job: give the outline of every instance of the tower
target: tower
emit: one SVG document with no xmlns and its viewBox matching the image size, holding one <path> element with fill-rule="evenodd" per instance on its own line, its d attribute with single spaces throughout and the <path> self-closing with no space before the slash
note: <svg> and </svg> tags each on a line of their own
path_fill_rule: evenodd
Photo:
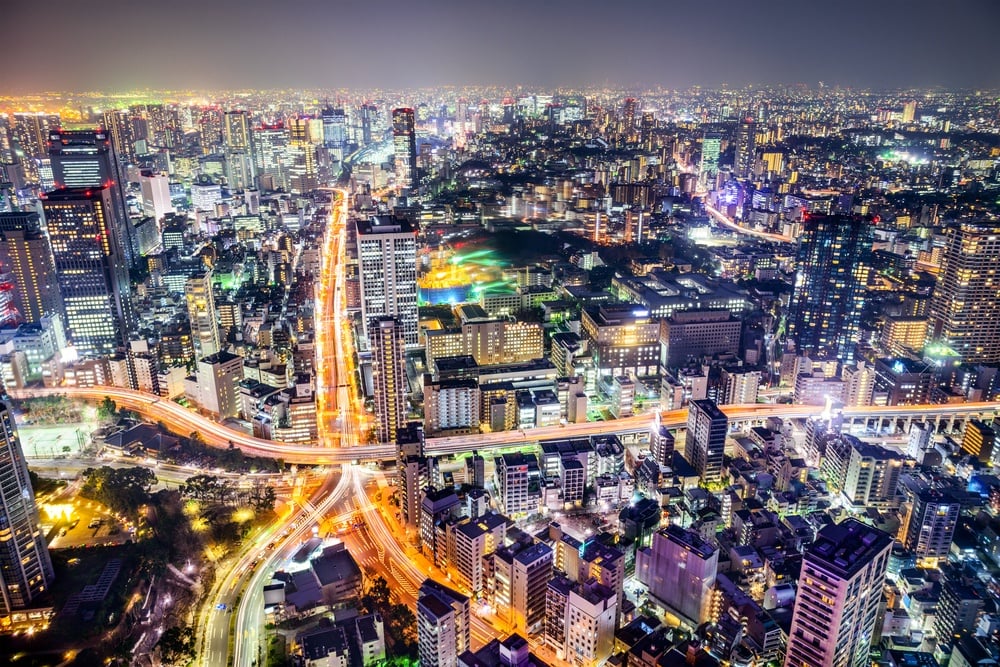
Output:
<svg viewBox="0 0 1000 667">
<path fill-rule="evenodd" d="M 368 334 L 368 325 L 373 318 L 384 316 L 394 316 L 400 324 L 405 345 L 412 348 L 418 345 L 417 285 L 416 276 L 416 233 L 408 221 L 387 216 L 374 216 L 366 221 L 358 220 L 356 237 L 361 293 L 361 308 L 366 338 Z"/>
<path fill-rule="evenodd" d="M 395 317 L 382 316 L 374 318 L 369 322 L 369 341 L 372 358 L 373 387 L 377 425 L 377 437 L 379 442 L 395 442 L 397 428 L 401 428 L 406 422 L 408 384 L 405 366 L 405 352 L 402 327 Z"/>
<path fill-rule="evenodd" d="M 103 119 L 103 124 L 105 131 L 108 135 L 118 158 L 129 164 L 136 164 L 137 156 L 135 148 L 135 137 L 129 113 L 125 110 L 109 110 L 104 112 Z"/>
<path fill-rule="evenodd" d="M 798 586 L 784 667 L 859 667 L 870 664 L 869 653 L 882 600 L 882 590 L 893 540 L 889 535 L 852 518 L 823 528 L 805 553 Z"/>
<path fill-rule="evenodd" d="M 57 129 L 49 133 L 48 150 L 56 189 L 89 189 L 108 188 L 114 206 L 111 210 L 113 226 L 121 244 L 127 264 L 131 267 L 136 253 L 133 231 L 123 187 L 125 180 L 121 157 L 107 129 L 73 131 Z"/>
<path fill-rule="evenodd" d="M 734 170 L 736 177 L 742 179 L 747 179 L 752 175 L 755 152 L 756 124 L 749 114 L 738 123 L 736 138 L 736 146 Z"/>
<path fill-rule="evenodd" d="M 714 401 L 708 399 L 694 400 L 689 404 L 688 413 L 687 433 L 685 439 L 685 458 L 695 467 L 704 482 L 721 482 L 723 458 L 726 436 L 728 429 L 728 418 L 719 408 Z"/>
<path fill-rule="evenodd" d="M 43 315 L 62 314 L 62 304 L 49 241 L 42 230 L 38 214 L 33 212 L 0 213 L 0 271 L 11 273 L 14 281 L 13 304 L 23 319 L 29 322 L 38 322 Z"/>
<path fill-rule="evenodd" d="M 703 184 L 708 184 L 710 180 L 714 178 L 718 170 L 718 162 L 721 149 L 721 139 L 719 135 L 714 133 L 705 133 L 702 140 L 702 144 L 700 170 L 700 177 Z"/>
<path fill-rule="evenodd" d="M 393 142 L 394 148 L 396 185 L 398 190 L 407 191 L 415 189 L 417 178 L 417 163 L 415 121 L 415 114 L 413 108 L 397 108 L 392 111 Z"/>
<path fill-rule="evenodd" d="M 249 114 L 245 111 L 227 111 L 224 115 L 224 144 L 226 177 L 230 189 L 234 191 L 250 188 L 255 185 L 256 172 L 252 146 L 252 136 Z"/>
<path fill-rule="evenodd" d="M 215 302 L 212 287 L 212 270 L 188 278 L 185 287 L 185 293 L 191 330 L 192 339 L 197 360 L 215 354 L 221 350 L 219 328 L 216 315 Z"/>
<path fill-rule="evenodd" d="M 945 243 L 940 276 L 931 301 L 931 320 L 934 337 L 946 343 L 961 355 L 963 363 L 1000 363 L 1000 278 L 994 272 L 1000 260 L 1000 224 L 985 222 L 963 222 L 947 227 L 944 232 Z"/>
<path fill-rule="evenodd" d="M 23 451 L 5 391 L 0 400 L 0 616 L 6 616 L 15 610 L 24 608 L 50 587 L 54 579 L 54 572 L 41 527 Z"/>
<path fill-rule="evenodd" d="M 51 244 L 57 282 L 62 296 L 67 334 L 81 356 L 103 357 L 125 348 L 135 321 L 131 300 L 124 250 L 114 229 L 112 212 L 115 205 L 111 190 L 106 187 L 93 189 L 63 189 L 47 193 L 41 202 Z"/>
<path fill-rule="evenodd" d="M 788 333 L 795 340 L 800 353 L 826 352 L 845 362 L 852 362 L 865 300 L 866 286 L 870 269 L 873 238 L 873 225 L 861 217 L 838 215 L 834 216 L 811 216 L 805 221 L 797 255 L 798 270 L 790 307 Z"/>
</svg>

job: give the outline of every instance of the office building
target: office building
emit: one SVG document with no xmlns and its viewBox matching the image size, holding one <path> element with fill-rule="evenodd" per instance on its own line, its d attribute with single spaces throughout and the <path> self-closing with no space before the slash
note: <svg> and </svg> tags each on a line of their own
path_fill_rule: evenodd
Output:
<svg viewBox="0 0 1000 667">
<path fill-rule="evenodd" d="M 552 576 L 553 554 L 551 547 L 544 543 L 536 543 L 529 546 L 514 545 L 497 549 L 492 558 L 494 575 L 493 588 L 493 599 L 497 615 L 517 631 L 527 636 L 538 634 L 543 628 L 546 609 L 546 591 L 548 583 Z"/>
<path fill-rule="evenodd" d="M 432 667 L 449 667 L 456 664 L 458 656 L 471 649 L 469 598 L 428 578 L 420 587 L 416 608 L 418 643 L 418 652 L 420 664 Z"/>
<path fill-rule="evenodd" d="M 9 403 L 5 395 L 0 400 L 0 618 L 9 616 L 11 612 L 27 607 L 51 587 L 55 575 L 41 527 L 24 455 Z"/>
<path fill-rule="evenodd" d="M 910 475 L 901 475 L 900 480 L 900 487 L 906 498 L 907 511 L 904 516 L 901 539 L 903 546 L 917 557 L 919 566 L 936 567 L 948 557 L 961 510 L 961 502 L 949 492 L 932 488 L 925 481 Z"/>
<path fill-rule="evenodd" d="M 735 148 L 734 174 L 739 179 L 749 179 L 753 174 L 756 145 L 756 124 L 751 116 L 742 119 L 737 126 Z"/>
<path fill-rule="evenodd" d="M 973 419 L 967 422 L 961 445 L 962 451 L 972 456 L 982 463 L 987 463 L 996 458 L 996 431 L 994 427 L 979 420 Z"/>
<path fill-rule="evenodd" d="M 710 619 L 712 604 L 712 590 L 717 576 L 719 555 L 718 550 L 694 532 L 686 530 L 676 525 L 671 525 L 653 534 L 651 546 L 637 550 L 635 572 L 639 581 L 648 587 L 650 596 L 659 604 L 677 613 L 686 624 L 694 627 Z"/>
<path fill-rule="evenodd" d="M 584 309 L 581 316 L 581 326 L 588 339 L 595 366 L 601 376 L 612 376 L 631 375 L 638 377 L 646 377 L 658 374 L 660 326 L 647 309 L 633 304 L 609 304 Z"/>
<path fill-rule="evenodd" d="M 401 428 L 407 421 L 407 399 L 409 388 L 405 365 L 404 333 L 399 318 L 382 316 L 373 318 L 369 323 L 368 331 L 372 362 L 373 396 L 375 405 L 376 431 L 379 442 L 395 442 L 397 429 Z"/>
<path fill-rule="evenodd" d="M 660 345 L 660 364 L 666 368 L 676 368 L 690 361 L 700 361 L 705 357 L 711 357 L 715 355 L 734 355 L 739 352 L 742 327 L 742 322 L 726 310 L 694 310 L 676 312 L 660 321 L 659 341 Z"/>
<path fill-rule="evenodd" d="M 116 206 L 110 188 L 97 188 L 92 190 L 72 189 L 56 190 L 45 195 L 42 205 L 51 247 L 57 281 L 63 304 L 67 336 L 81 357 L 104 357 L 126 347 L 129 336 L 135 325 L 125 253 L 120 236 L 115 232 L 112 212 Z"/>
<path fill-rule="evenodd" d="M 240 390 L 239 383 L 244 379 L 243 364 L 243 357 L 224 351 L 220 351 L 198 360 L 196 372 L 200 407 L 220 419 L 238 416 L 240 411 Z"/>
<path fill-rule="evenodd" d="M 10 128 L 11 150 L 13 162 L 20 165 L 23 169 L 25 180 L 29 183 L 40 184 L 40 160 L 46 156 L 46 142 L 51 131 L 60 127 L 61 122 L 59 115 L 40 113 L 21 112 L 12 114 Z"/>
<path fill-rule="evenodd" d="M 818 667 L 859 667 L 872 664 L 869 655 L 883 598 L 883 586 L 893 539 L 885 533 L 853 519 L 847 519 L 838 524 L 830 524 L 819 531 L 814 542 L 806 549 L 800 576 L 784 665 L 788 667 L 807 665 Z"/>
<path fill-rule="evenodd" d="M 39 322 L 44 315 L 62 314 L 62 303 L 50 243 L 42 229 L 39 216 L 36 212 L 0 213 L 0 270 L 11 273 L 15 286 L 11 294 L 11 304 L 23 320 L 30 322 Z"/>
<path fill-rule="evenodd" d="M 194 349 L 197 358 L 207 357 L 213 355 L 221 350 L 220 333 L 216 314 L 215 301 L 212 289 L 213 272 L 209 270 L 188 278 L 184 290 Z"/>
<path fill-rule="evenodd" d="M 436 360 L 447 357 L 472 356 L 478 366 L 488 366 L 519 363 L 544 358 L 544 329 L 541 324 L 534 322 L 519 322 L 508 319 L 497 319 L 485 318 L 466 321 L 457 328 L 424 331 L 427 366 L 432 369 Z"/>
<path fill-rule="evenodd" d="M 688 407 L 687 432 L 685 438 L 685 457 L 705 482 L 716 483 L 721 481 L 726 436 L 728 432 L 728 418 L 713 401 L 706 399 L 691 401 Z"/>
<path fill-rule="evenodd" d="M 92 189 L 107 188 L 111 194 L 113 226 L 130 267 L 135 260 L 136 245 L 125 196 L 125 182 L 124 169 L 121 163 L 122 155 L 118 153 L 107 131 L 60 130 L 49 132 L 48 153 L 56 189 Z"/>
<path fill-rule="evenodd" d="M 477 596 L 484 588 L 484 557 L 493 553 L 504 544 L 506 533 L 507 518 L 502 515 L 491 512 L 472 519 L 468 519 L 449 527 L 450 535 L 446 537 L 449 552 L 447 557 L 448 563 L 460 584 Z"/>
<path fill-rule="evenodd" d="M 316 189 L 319 184 L 318 179 L 318 168 L 316 156 L 316 146 L 311 140 L 309 128 L 311 118 L 306 118 L 294 116 L 286 119 L 285 126 L 287 137 L 287 147 L 285 152 L 287 163 L 287 183 L 289 191 L 295 194 L 304 194 Z"/>
<path fill-rule="evenodd" d="M 227 111 L 224 115 L 223 141 L 225 161 L 225 173 L 229 189 L 234 192 L 254 187 L 256 183 L 256 166 L 252 145 L 253 135 L 249 115 L 247 111 Z"/>
<path fill-rule="evenodd" d="M 854 346 L 857 341 L 871 263 L 873 224 L 861 217 L 812 215 L 804 222 L 796 259 L 798 268 L 788 316 L 788 334 L 795 342 L 800 353 L 821 352 L 834 356 L 845 363 L 854 359 Z"/>
<path fill-rule="evenodd" d="M 537 511 L 541 497 L 541 478 L 537 459 L 534 454 L 518 452 L 495 457 L 494 486 L 498 495 L 497 500 L 498 506 L 504 515 L 514 517 L 526 515 Z"/>
<path fill-rule="evenodd" d="M 703 184 L 711 184 L 715 177 L 718 171 L 718 165 L 721 148 L 721 136 L 715 133 L 705 133 L 702 138 L 701 153 L 701 158 L 699 172 L 700 178 Z"/>
<path fill-rule="evenodd" d="M 931 390 L 936 381 L 936 368 L 930 364 L 904 357 L 876 359 L 874 367 L 873 400 L 882 405 L 921 405 L 929 402 Z"/>
<path fill-rule="evenodd" d="M 947 227 L 944 232 L 944 249 L 939 277 L 931 302 L 931 335 L 957 352 L 965 363 L 1000 363 L 1000 280 L 994 271 L 1000 260 L 1000 224 L 987 222 L 962 222 Z"/>
<path fill-rule="evenodd" d="M 373 216 L 369 220 L 358 220 L 356 237 L 361 293 L 361 310 L 366 340 L 368 336 L 368 325 L 374 318 L 388 316 L 396 317 L 402 329 L 404 343 L 408 349 L 418 345 L 417 287 L 416 272 L 416 232 L 408 221 L 387 216 Z"/>
<path fill-rule="evenodd" d="M 108 110 L 103 113 L 103 129 L 110 139 L 114 151 L 118 158 L 127 164 L 137 164 L 137 158 L 134 129 L 128 110 Z"/>
<path fill-rule="evenodd" d="M 564 587 L 550 586 L 547 601 L 547 615 L 551 605 L 552 618 L 546 618 L 546 626 L 561 626 L 560 630 L 554 633 L 555 637 L 547 637 L 559 657 L 571 664 L 586 667 L 595 667 L 605 664 L 613 651 L 618 610 L 618 597 L 614 590 L 594 580 L 589 580 Z M 559 594 L 565 590 L 564 599 L 558 601 Z"/>
<path fill-rule="evenodd" d="M 169 178 L 167 174 L 143 169 L 140 173 L 140 185 L 142 197 L 143 214 L 152 218 L 158 223 L 167 215 L 174 212 L 170 194 Z"/>
<path fill-rule="evenodd" d="M 405 192 L 413 190 L 417 184 L 417 165 L 415 115 L 413 108 L 397 108 L 392 110 L 392 123 L 396 184 L 397 190 Z"/>
</svg>

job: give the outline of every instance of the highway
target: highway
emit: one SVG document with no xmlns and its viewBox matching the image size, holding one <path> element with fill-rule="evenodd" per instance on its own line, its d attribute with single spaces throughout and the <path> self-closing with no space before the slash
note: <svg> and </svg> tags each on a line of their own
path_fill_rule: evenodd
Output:
<svg viewBox="0 0 1000 667">
<path fill-rule="evenodd" d="M 752 236 L 774 242 L 781 243 L 795 243 L 797 240 L 787 236 L 764 232 L 740 225 L 730 220 L 727 216 L 717 209 L 705 202 L 704 206 L 706 210 L 715 221 L 724 227 L 738 233 Z"/>
</svg>

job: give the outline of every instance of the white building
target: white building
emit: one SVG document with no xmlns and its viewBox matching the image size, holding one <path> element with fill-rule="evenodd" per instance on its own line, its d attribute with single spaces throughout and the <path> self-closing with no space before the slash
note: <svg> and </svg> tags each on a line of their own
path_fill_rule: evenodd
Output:
<svg viewBox="0 0 1000 667">
<path fill-rule="evenodd" d="M 361 293 L 362 319 L 366 340 L 370 321 L 375 317 L 391 316 L 398 319 L 403 331 L 403 338 L 407 349 L 418 346 L 417 286 L 416 265 L 416 233 L 408 221 L 387 216 L 374 216 L 368 220 L 357 222 L 357 248 Z"/>
<path fill-rule="evenodd" d="M 243 357 L 222 351 L 198 360 L 196 376 L 198 386 L 199 404 L 203 409 L 221 418 L 238 416 L 240 409 L 240 397 L 239 384 L 243 377 Z"/>
<path fill-rule="evenodd" d="M 471 649 L 470 632 L 469 598 L 428 578 L 421 586 L 417 603 L 418 653 L 421 665 L 432 667 L 446 667 L 457 664 L 458 656 Z"/>
</svg>

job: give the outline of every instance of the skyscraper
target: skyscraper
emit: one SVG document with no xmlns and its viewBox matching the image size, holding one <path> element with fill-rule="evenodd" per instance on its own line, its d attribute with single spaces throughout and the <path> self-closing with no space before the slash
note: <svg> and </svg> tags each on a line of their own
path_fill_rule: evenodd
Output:
<svg viewBox="0 0 1000 667">
<path fill-rule="evenodd" d="M 387 216 L 374 216 L 366 221 L 358 220 L 356 228 L 357 255 L 359 259 L 362 315 L 366 339 L 368 335 L 368 325 L 374 317 L 392 316 L 398 319 L 406 346 L 413 347 L 418 344 L 417 286 L 416 277 L 416 233 L 408 221 Z"/>
<path fill-rule="evenodd" d="M 373 389 L 377 424 L 377 436 L 379 442 L 394 442 L 396 435 L 396 431 L 405 424 L 407 416 L 407 403 L 408 383 L 405 366 L 403 334 L 400 323 L 395 317 L 383 316 L 374 318 L 369 323 L 369 341 L 372 358 Z"/>
<path fill-rule="evenodd" d="M 687 433 L 685 439 L 685 457 L 696 469 L 704 482 L 721 482 L 723 458 L 728 427 L 728 418 L 719 408 L 714 401 L 708 399 L 694 400 L 689 404 L 688 413 Z"/>
<path fill-rule="evenodd" d="M 0 401 L 0 616 L 7 616 L 11 611 L 24 608 L 50 587 L 54 579 L 54 572 L 41 527 L 25 460 L 12 413 L 4 391 Z"/>
<path fill-rule="evenodd" d="M 701 152 L 701 160 L 699 173 L 702 183 L 707 183 L 714 178 L 718 170 L 718 164 L 721 147 L 721 138 L 718 134 L 712 133 L 705 133 L 703 136 Z"/>
<path fill-rule="evenodd" d="M 112 211 L 115 205 L 111 190 L 105 187 L 88 190 L 78 189 L 62 189 L 47 193 L 42 201 L 44 215 L 51 243 L 56 275 L 63 302 L 67 334 L 81 356 L 104 357 L 126 347 L 129 334 L 135 326 L 124 250 L 113 227 Z"/>
<path fill-rule="evenodd" d="M 860 667 L 870 664 L 869 653 L 882 600 L 882 590 L 893 540 L 889 535 L 852 518 L 823 528 L 805 553 L 801 571 L 784 665 L 788 667 Z"/>
<path fill-rule="evenodd" d="M 256 183 L 256 172 L 252 146 L 252 136 L 249 114 L 245 111 L 227 111 L 224 115 L 224 147 L 226 178 L 230 189 L 234 191 L 243 190 L 253 187 Z"/>
<path fill-rule="evenodd" d="M 12 120 L 11 131 L 13 142 L 12 150 L 15 162 L 22 164 L 27 181 L 33 183 L 39 183 L 39 160 L 45 156 L 48 133 L 60 126 L 60 119 L 58 115 L 39 113 L 15 113 Z"/>
<path fill-rule="evenodd" d="M 828 353 L 845 362 L 852 361 L 866 295 L 866 286 L 870 270 L 874 227 L 869 221 L 857 216 L 836 215 L 832 216 L 811 216 L 805 221 L 797 255 L 798 270 L 788 316 L 788 335 L 796 341 L 799 352 Z"/>
<path fill-rule="evenodd" d="M 1000 278 L 994 272 L 1000 260 L 1000 224 L 987 222 L 962 222 L 947 227 L 944 232 L 945 244 L 939 280 L 932 297 L 931 308 L 932 336 L 946 343 L 960 355 L 965 363 L 1000 363 Z"/>
<path fill-rule="evenodd" d="M 300 194 L 312 191 L 319 185 L 318 178 L 318 169 L 316 159 L 316 147 L 310 140 L 309 126 L 311 119 L 303 117 L 292 117 L 287 120 L 285 125 L 288 136 L 288 142 L 286 152 L 288 159 L 288 187 L 292 193 Z"/>
<path fill-rule="evenodd" d="M 103 119 L 103 126 L 110 138 L 114 151 L 118 158 L 129 164 L 135 164 L 137 160 L 134 131 L 129 114 L 126 110 L 109 110 L 104 112 Z"/>
<path fill-rule="evenodd" d="M 398 108 L 392 110 L 392 120 L 396 183 L 397 189 L 404 191 L 412 190 L 416 186 L 417 172 L 417 163 L 415 121 L 414 109 L 410 108 Z"/>
<path fill-rule="evenodd" d="M 921 566 L 935 567 L 948 557 L 961 509 L 960 501 L 949 492 L 931 488 L 926 482 L 909 475 L 903 475 L 900 480 L 900 486 L 906 495 L 909 508 L 905 518 L 903 535 L 901 541 L 905 547 L 916 555 Z"/>
<path fill-rule="evenodd" d="M 470 633 L 469 598 L 428 578 L 421 586 L 417 603 L 417 615 L 418 652 L 421 665 L 433 667 L 446 667 L 457 664 L 457 657 L 471 648 Z"/>
<path fill-rule="evenodd" d="M 125 181 L 123 168 L 111 138 L 106 130 L 87 131 L 54 130 L 50 132 L 48 150 L 56 189 L 92 189 L 107 188 L 114 206 L 111 210 L 113 227 L 121 245 L 127 262 L 131 267 L 136 251 L 123 185 Z"/>
<path fill-rule="evenodd" d="M 221 350 L 219 328 L 216 314 L 215 301 L 212 289 L 212 271 L 208 270 L 202 274 L 193 276 L 188 279 L 185 286 L 185 293 L 193 343 L 197 360 L 215 354 Z"/>
<path fill-rule="evenodd" d="M 756 124 L 749 114 L 737 125 L 734 170 L 736 178 L 747 179 L 752 175 L 755 154 Z"/>
<path fill-rule="evenodd" d="M 13 305 L 27 322 L 38 322 L 44 315 L 58 314 L 61 318 L 62 304 L 49 241 L 42 230 L 38 214 L 33 212 L 0 213 L 0 272 L 10 272 L 14 279 Z"/>
</svg>

